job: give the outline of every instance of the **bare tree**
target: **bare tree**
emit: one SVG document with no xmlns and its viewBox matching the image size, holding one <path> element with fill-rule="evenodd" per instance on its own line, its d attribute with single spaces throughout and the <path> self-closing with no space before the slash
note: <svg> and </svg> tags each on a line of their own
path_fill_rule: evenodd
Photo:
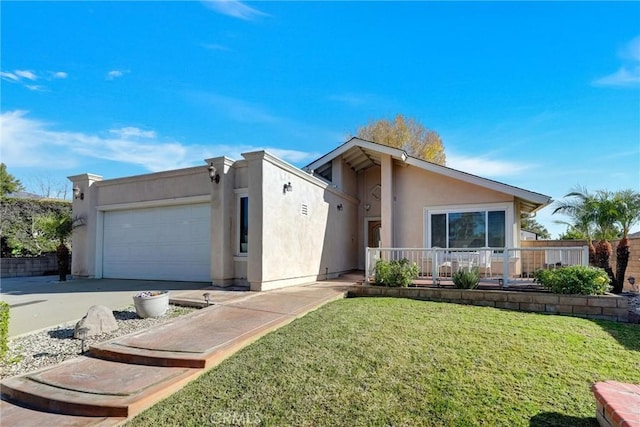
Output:
<svg viewBox="0 0 640 427">
<path fill-rule="evenodd" d="M 66 199 L 71 196 L 70 183 L 68 180 L 61 178 L 57 178 L 50 175 L 38 175 L 30 178 L 31 188 L 39 195 L 45 198 L 54 199 Z"/>
</svg>

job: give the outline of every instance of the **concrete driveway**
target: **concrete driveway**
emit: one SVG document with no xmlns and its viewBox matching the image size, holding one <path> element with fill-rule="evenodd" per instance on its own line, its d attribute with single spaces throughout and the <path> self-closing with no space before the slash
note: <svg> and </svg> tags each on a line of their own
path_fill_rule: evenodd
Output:
<svg viewBox="0 0 640 427">
<path fill-rule="evenodd" d="M 9 336 L 13 337 L 82 318 L 91 305 L 104 305 L 113 310 L 123 309 L 133 304 L 132 297 L 135 293 L 145 290 L 159 290 L 178 291 L 195 290 L 208 287 L 211 283 L 201 282 L 186 282 L 98 279 L 75 279 L 64 282 L 57 281 L 57 276 L 2 278 L 0 284 L 0 299 L 11 305 L 9 328 Z"/>
</svg>

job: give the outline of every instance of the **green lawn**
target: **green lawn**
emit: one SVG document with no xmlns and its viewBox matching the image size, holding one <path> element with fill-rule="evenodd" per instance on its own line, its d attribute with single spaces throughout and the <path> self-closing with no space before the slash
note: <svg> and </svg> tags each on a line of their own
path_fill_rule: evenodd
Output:
<svg viewBox="0 0 640 427">
<path fill-rule="evenodd" d="M 263 338 L 240 352 L 169 398 L 144 412 L 130 422 L 129 426 L 257 424 L 266 425 L 368 426 L 372 425 L 493 426 L 596 426 L 594 400 L 589 388 L 594 381 L 611 380 L 640 383 L 640 326 L 603 321 L 506 311 L 491 308 L 387 298 L 356 298 L 334 302 Z"/>
</svg>

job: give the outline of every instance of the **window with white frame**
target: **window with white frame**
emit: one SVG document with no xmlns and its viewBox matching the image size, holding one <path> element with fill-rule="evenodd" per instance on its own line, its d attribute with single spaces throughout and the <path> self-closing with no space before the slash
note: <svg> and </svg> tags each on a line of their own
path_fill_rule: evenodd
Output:
<svg viewBox="0 0 640 427">
<path fill-rule="evenodd" d="M 492 208 L 458 209 L 428 211 L 426 217 L 427 239 L 426 243 L 430 247 L 453 248 L 480 248 L 484 247 L 499 248 L 505 248 L 507 241 L 507 228 L 508 208 Z"/>
<path fill-rule="evenodd" d="M 248 225 L 249 220 L 248 201 L 248 196 L 245 194 L 239 194 L 237 197 L 237 204 L 238 208 L 237 210 L 238 216 L 237 239 L 237 253 L 241 255 L 246 255 L 248 252 Z"/>
</svg>

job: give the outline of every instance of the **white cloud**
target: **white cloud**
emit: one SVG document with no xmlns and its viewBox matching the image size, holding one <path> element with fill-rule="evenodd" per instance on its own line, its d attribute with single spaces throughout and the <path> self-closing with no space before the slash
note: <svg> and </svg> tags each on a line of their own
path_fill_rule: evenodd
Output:
<svg viewBox="0 0 640 427">
<path fill-rule="evenodd" d="M 29 70 L 14 70 L 13 72 L 3 71 L 0 72 L 0 77 L 4 80 L 16 83 L 22 83 L 26 89 L 33 91 L 48 91 L 47 86 L 33 84 L 31 83 L 40 80 L 50 81 L 56 79 L 63 79 L 67 78 L 68 74 L 62 71 L 54 72 L 49 71 L 47 72 L 39 73 Z"/>
<path fill-rule="evenodd" d="M 592 82 L 593 85 L 600 86 L 634 87 L 640 83 L 640 35 L 630 41 L 620 50 L 618 55 L 623 61 L 622 66 L 615 72 L 597 79 Z"/>
<path fill-rule="evenodd" d="M 634 69 L 630 69 L 623 67 L 616 72 L 598 79 L 593 82 L 594 85 L 601 86 L 631 86 L 635 84 L 640 83 L 640 66 L 636 66 Z"/>
<path fill-rule="evenodd" d="M 125 73 L 129 73 L 128 72 L 127 70 L 112 70 L 107 73 L 106 78 L 108 80 L 114 80 L 114 79 L 122 77 Z"/>
<path fill-rule="evenodd" d="M 252 20 L 260 16 L 268 16 L 268 14 L 251 7 L 239 1 L 233 0 L 205 0 L 203 2 L 206 7 L 218 13 L 240 19 L 245 20 Z"/>
<path fill-rule="evenodd" d="M 0 71 L 0 77 L 5 80 L 15 81 L 19 81 L 20 79 L 18 76 L 10 72 L 8 72 Z"/>
<path fill-rule="evenodd" d="M 47 91 L 46 87 L 39 85 L 34 85 L 26 84 L 25 87 L 30 90 L 33 91 L 41 91 L 39 92 Z"/>
<path fill-rule="evenodd" d="M 513 162 L 483 157 L 469 157 L 452 154 L 447 153 L 447 166 L 455 169 L 475 175 L 492 178 L 517 175 L 534 167 L 534 165 L 528 164 L 521 162 Z"/>
<path fill-rule="evenodd" d="M 300 151 L 248 145 L 215 144 L 209 145 L 188 145 L 180 142 L 158 137 L 155 131 L 144 130 L 134 127 L 125 127 L 102 133 L 89 134 L 78 132 L 53 130 L 50 123 L 27 117 L 28 112 L 17 110 L 0 113 L 0 147 L 3 157 L 3 162 L 14 167 L 30 167 L 66 169 L 79 167 L 89 158 L 107 160 L 140 166 L 153 172 L 203 164 L 203 159 L 223 155 L 236 159 L 241 159 L 241 153 L 262 150 L 269 151 L 285 160 L 293 163 L 315 159 L 319 155 Z"/>
<path fill-rule="evenodd" d="M 226 96 L 213 93 L 201 92 L 189 92 L 188 95 L 197 100 L 205 103 L 213 107 L 221 113 L 236 121 L 246 123 L 274 123 L 281 122 L 282 119 L 269 113 L 265 109 L 258 105 L 241 99 Z"/>
<path fill-rule="evenodd" d="M 38 79 L 37 75 L 31 71 L 27 70 L 15 70 L 14 72 L 17 76 L 34 81 Z"/>
<path fill-rule="evenodd" d="M 366 96 L 358 95 L 350 93 L 344 94 L 337 94 L 328 96 L 328 100 L 335 101 L 342 103 L 352 106 L 359 106 L 364 104 L 368 101 Z"/>
<path fill-rule="evenodd" d="M 202 43 L 201 46 L 202 47 L 209 50 L 227 51 L 231 50 L 229 48 L 223 45 L 218 44 Z"/>
<path fill-rule="evenodd" d="M 122 138 L 156 138 L 156 131 L 145 131 L 136 127 L 124 127 L 119 129 L 113 129 L 109 130 L 109 132 L 118 136 Z"/>
</svg>

